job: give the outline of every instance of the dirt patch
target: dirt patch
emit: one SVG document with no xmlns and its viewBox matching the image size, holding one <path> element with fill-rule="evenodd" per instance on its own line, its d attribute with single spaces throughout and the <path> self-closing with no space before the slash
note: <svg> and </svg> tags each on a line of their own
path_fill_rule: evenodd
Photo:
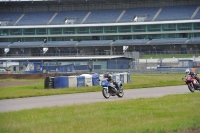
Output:
<svg viewBox="0 0 200 133">
<path fill-rule="evenodd" d="M 35 81 L 3 81 L 5 82 L 0 82 L 0 87 L 5 88 L 3 87 L 17 86 L 31 85 L 34 85 L 39 83 Z"/>
</svg>

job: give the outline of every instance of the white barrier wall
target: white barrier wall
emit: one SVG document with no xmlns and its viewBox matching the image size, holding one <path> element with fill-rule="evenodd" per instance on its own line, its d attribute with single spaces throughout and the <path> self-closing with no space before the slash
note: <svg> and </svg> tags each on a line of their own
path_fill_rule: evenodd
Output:
<svg viewBox="0 0 200 133">
<path fill-rule="evenodd" d="M 77 77 L 75 76 L 68 76 L 69 83 L 69 87 L 77 87 Z"/>
<path fill-rule="evenodd" d="M 78 79 L 77 79 L 79 76 L 65 76 L 55 77 L 53 83 L 54 81 L 54 88 L 61 88 L 74 87 L 93 86 L 92 75 L 88 74 L 84 74 L 80 75 L 80 77 L 82 77 L 82 83 L 80 84 Z M 112 74 L 113 81 L 114 80 L 116 81 L 114 82 L 119 82 L 120 80 L 121 79 L 123 83 L 127 83 L 130 82 L 130 73 L 125 72 L 123 73 L 116 73 Z M 101 81 L 104 80 L 105 80 L 104 75 L 105 74 L 100 74 L 99 76 L 100 82 L 99 80 L 99 85 L 101 85 Z"/>
<path fill-rule="evenodd" d="M 120 74 L 119 73 L 115 74 L 116 76 L 116 82 L 119 82 L 120 80 Z"/>
<path fill-rule="evenodd" d="M 99 79 L 102 81 L 104 79 L 104 75 L 102 74 L 100 74 Z"/>
<path fill-rule="evenodd" d="M 92 86 L 92 75 L 88 74 L 83 74 L 79 76 L 84 76 L 85 78 L 85 86 Z"/>
<path fill-rule="evenodd" d="M 100 79 L 99 84 L 100 86 L 101 84 L 101 82 L 105 79 L 103 74 L 100 74 L 99 79 Z"/>
<path fill-rule="evenodd" d="M 122 73 L 124 76 L 124 83 L 128 83 L 128 80 L 127 75 L 128 77 L 127 73 Z"/>
</svg>

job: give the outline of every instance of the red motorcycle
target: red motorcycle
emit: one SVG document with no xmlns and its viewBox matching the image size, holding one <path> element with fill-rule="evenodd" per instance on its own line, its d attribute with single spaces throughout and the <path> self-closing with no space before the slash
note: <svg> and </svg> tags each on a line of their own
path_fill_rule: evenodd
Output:
<svg viewBox="0 0 200 133">
<path fill-rule="evenodd" d="M 199 84 L 200 78 L 198 77 L 197 76 L 198 80 L 190 75 L 186 75 L 186 77 L 184 78 L 182 78 L 185 82 L 187 84 L 188 88 L 191 92 L 195 92 L 195 90 L 199 90 L 200 92 L 200 82 Z"/>
</svg>

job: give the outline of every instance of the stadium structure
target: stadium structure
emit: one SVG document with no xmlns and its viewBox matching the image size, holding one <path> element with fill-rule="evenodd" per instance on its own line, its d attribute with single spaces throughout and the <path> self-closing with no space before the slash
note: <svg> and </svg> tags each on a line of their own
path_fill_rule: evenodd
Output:
<svg viewBox="0 0 200 133">
<path fill-rule="evenodd" d="M 134 69 L 138 61 L 139 54 L 154 53 L 169 53 L 180 50 L 180 54 L 193 53 L 199 50 L 200 46 L 200 0 L 30 0 L 0 0 L 0 56 L 1 64 L 7 61 L 18 61 L 19 63 L 30 62 L 59 62 L 72 63 L 78 71 L 84 69 L 90 64 L 96 69 Z"/>
</svg>

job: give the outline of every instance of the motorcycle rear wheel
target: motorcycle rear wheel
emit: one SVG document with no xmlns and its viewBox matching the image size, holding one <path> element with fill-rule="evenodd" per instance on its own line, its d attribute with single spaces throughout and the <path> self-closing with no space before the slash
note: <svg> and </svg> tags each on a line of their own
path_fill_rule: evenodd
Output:
<svg viewBox="0 0 200 133">
<path fill-rule="evenodd" d="M 110 97 L 110 93 L 106 90 L 108 89 L 103 88 L 102 91 L 102 95 L 103 93 L 104 98 L 108 99 Z"/>
<path fill-rule="evenodd" d="M 121 92 L 120 90 L 119 94 L 116 95 L 120 98 L 122 98 L 124 94 L 124 92 L 122 86 L 121 88 Z"/>
<path fill-rule="evenodd" d="M 191 92 L 195 92 L 195 89 L 193 84 L 191 83 L 188 84 L 188 88 Z"/>
</svg>

